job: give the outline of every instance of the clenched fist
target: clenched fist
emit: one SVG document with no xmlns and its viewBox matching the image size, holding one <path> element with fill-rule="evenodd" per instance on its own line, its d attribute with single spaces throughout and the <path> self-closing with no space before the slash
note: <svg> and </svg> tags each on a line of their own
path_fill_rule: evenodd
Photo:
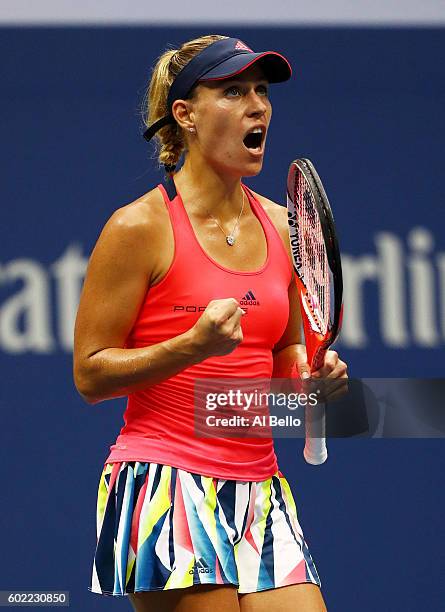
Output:
<svg viewBox="0 0 445 612">
<path fill-rule="evenodd" d="M 240 307 L 237 300 L 233 298 L 211 300 L 203 313 L 191 330 L 193 334 L 196 345 L 203 359 L 213 356 L 219 356 L 231 353 L 243 340 L 243 335 L 241 327 L 241 318 L 245 313 Z"/>
</svg>

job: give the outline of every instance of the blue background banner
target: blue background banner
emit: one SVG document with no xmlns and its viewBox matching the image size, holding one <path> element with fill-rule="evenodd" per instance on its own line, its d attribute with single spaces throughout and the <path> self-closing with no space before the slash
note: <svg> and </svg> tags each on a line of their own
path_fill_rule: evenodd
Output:
<svg viewBox="0 0 445 612">
<path fill-rule="evenodd" d="M 338 349 L 354 377 L 442 377 L 445 333 L 445 258 L 443 172 L 445 85 L 445 33 L 444 29 L 228 28 L 220 26 L 205 28 L 7 28 L 0 30 L 2 87 L 1 107 L 2 205 L 3 216 L 0 261 L 1 468 L 3 495 L 0 515 L 2 550 L 0 589 L 69 589 L 73 610 L 122 609 L 126 604 L 87 593 L 95 542 L 95 495 L 104 458 L 121 425 L 124 399 L 88 406 L 79 397 L 72 382 L 72 329 L 87 259 L 106 220 L 115 209 L 134 200 L 162 180 L 150 147 L 141 138 L 140 106 L 153 61 L 165 47 L 211 31 L 237 36 L 256 50 L 281 50 L 294 65 L 294 80 L 272 88 L 273 115 L 263 173 L 247 183 L 261 193 L 283 204 L 288 165 L 295 157 L 309 157 L 316 164 L 331 201 L 339 232 L 345 276 L 345 318 Z M 331 440 L 329 461 L 318 469 L 303 463 L 301 440 L 280 440 L 277 444 L 281 468 L 293 486 L 301 521 L 322 579 L 329 611 L 442 610 L 445 593 L 442 577 L 444 488 L 441 481 L 445 456 L 443 440 Z"/>
</svg>

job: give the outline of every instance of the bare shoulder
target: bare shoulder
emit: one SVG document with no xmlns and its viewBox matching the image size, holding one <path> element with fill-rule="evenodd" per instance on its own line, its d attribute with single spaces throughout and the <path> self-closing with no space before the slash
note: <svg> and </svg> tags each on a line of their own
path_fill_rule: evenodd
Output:
<svg viewBox="0 0 445 612">
<path fill-rule="evenodd" d="M 288 241 L 288 234 L 287 211 L 286 207 L 276 203 L 262 195 L 252 191 L 252 192 L 263 207 L 265 211 L 275 226 L 286 245 Z"/>
<path fill-rule="evenodd" d="M 133 272 L 137 269 L 153 283 L 169 263 L 165 260 L 173 249 L 172 231 L 169 222 L 169 214 L 160 191 L 155 188 L 134 201 L 115 210 L 105 224 L 94 247 L 91 257 L 90 262 L 97 267 L 115 267 L 117 273 L 118 267 L 123 270 L 122 274 L 127 274 L 129 270 Z"/>
<path fill-rule="evenodd" d="M 117 234 L 131 238 L 139 238 L 150 239 L 157 235 L 159 230 L 168 216 L 161 192 L 155 188 L 134 201 L 119 208 L 114 211 L 104 226 L 103 232 Z"/>
</svg>

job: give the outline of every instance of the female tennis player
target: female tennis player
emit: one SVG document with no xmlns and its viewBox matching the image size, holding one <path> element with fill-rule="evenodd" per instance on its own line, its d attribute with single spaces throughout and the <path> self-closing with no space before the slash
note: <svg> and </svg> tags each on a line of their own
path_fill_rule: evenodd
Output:
<svg viewBox="0 0 445 612">
<path fill-rule="evenodd" d="M 272 109 L 268 94 L 269 84 L 291 78 L 289 61 L 276 52 L 255 53 L 238 39 L 213 35 L 199 38 L 163 54 L 154 68 L 147 97 L 148 111 L 146 139 L 157 136 L 160 160 L 170 179 L 133 202 L 117 210 L 107 222 L 91 255 L 75 326 L 74 382 L 83 398 L 90 403 L 128 395 L 123 427 L 107 459 L 100 479 L 97 506 L 97 541 L 90 591 L 106 595 L 128 595 L 135 611 L 255 611 L 318 612 L 326 609 L 320 590 L 320 580 L 297 518 L 295 503 L 287 481 L 279 470 L 271 438 L 197 438 L 193 430 L 194 380 L 206 378 L 266 378 L 295 369 L 303 379 L 310 375 L 300 331 L 300 318 L 288 242 L 286 209 L 247 189 L 240 177 L 257 175 L 261 170 Z M 346 379 L 346 366 L 334 351 L 328 351 L 322 368 L 313 375 L 330 378 L 334 396 Z"/>
</svg>

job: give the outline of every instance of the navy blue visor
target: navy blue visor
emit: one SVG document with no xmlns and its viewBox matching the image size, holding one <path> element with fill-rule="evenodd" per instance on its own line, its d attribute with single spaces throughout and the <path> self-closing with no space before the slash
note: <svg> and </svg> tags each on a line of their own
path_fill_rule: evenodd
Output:
<svg viewBox="0 0 445 612">
<path fill-rule="evenodd" d="M 159 129 L 175 122 L 171 111 L 174 101 L 180 99 L 186 99 L 195 85 L 200 82 L 226 79 L 238 75 L 255 63 L 260 65 L 268 82 L 273 83 L 286 81 L 292 76 L 292 70 L 290 64 L 286 58 L 277 52 L 270 51 L 259 53 L 255 53 L 240 40 L 233 38 L 228 38 L 214 42 L 198 54 L 179 72 L 171 86 L 167 101 L 168 114 L 151 125 L 143 134 L 145 140 L 149 141 Z"/>
</svg>

